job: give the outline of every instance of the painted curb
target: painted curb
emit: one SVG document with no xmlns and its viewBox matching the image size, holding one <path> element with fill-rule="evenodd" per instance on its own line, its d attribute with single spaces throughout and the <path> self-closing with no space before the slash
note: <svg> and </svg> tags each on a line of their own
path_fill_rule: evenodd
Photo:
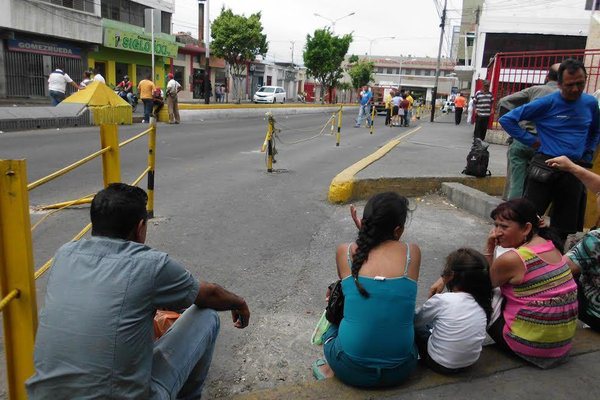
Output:
<svg viewBox="0 0 600 400">
<path fill-rule="evenodd" d="M 405 138 L 415 133 L 423 127 L 419 126 L 404 134 L 388 142 L 382 147 L 370 155 L 360 160 L 344 170 L 334 177 L 329 187 L 328 200 L 332 203 L 342 204 L 353 199 L 354 193 L 355 175 L 362 170 L 371 164 L 384 156 L 396 146 Z"/>
</svg>

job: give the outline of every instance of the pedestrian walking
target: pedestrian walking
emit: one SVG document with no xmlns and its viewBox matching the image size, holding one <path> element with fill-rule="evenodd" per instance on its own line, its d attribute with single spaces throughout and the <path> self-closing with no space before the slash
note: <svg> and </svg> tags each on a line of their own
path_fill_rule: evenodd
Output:
<svg viewBox="0 0 600 400">
<path fill-rule="evenodd" d="M 75 89 L 79 89 L 79 87 L 64 71 L 62 65 L 57 65 L 54 71 L 50 74 L 48 79 L 49 91 L 49 95 L 51 99 L 53 106 L 56 106 L 65 99 L 66 95 L 66 87 L 67 83 L 74 87 Z"/>
<path fill-rule="evenodd" d="M 488 81 L 483 81 L 483 89 L 475 93 L 474 100 L 473 99 L 476 113 L 476 117 L 474 133 L 474 139 L 478 138 L 484 141 L 486 135 L 493 101 L 493 97 L 489 90 L 490 85 Z"/>
<path fill-rule="evenodd" d="M 408 106 L 405 111 L 405 125 L 403 126 L 409 127 L 411 122 L 413 111 L 413 106 L 414 100 L 409 90 L 405 90 L 405 99 L 408 103 Z"/>
<path fill-rule="evenodd" d="M 465 96 L 464 98 L 460 92 L 457 97 L 456 97 L 454 101 L 455 105 L 455 125 L 460 125 L 464 108 L 466 104 L 466 101 Z"/>
<path fill-rule="evenodd" d="M 394 90 L 392 90 L 385 94 L 384 99 L 385 108 L 386 114 L 385 125 L 388 126 L 391 124 L 392 104 L 392 99 L 395 95 Z"/>
<path fill-rule="evenodd" d="M 369 86 L 365 86 L 361 94 L 359 113 L 356 120 L 355 128 L 359 128 L 365 118 L 369 128 L 372 123 L 370 112 L 370 105 L 372 98 L 372 93 Z"/>
<path fill-rule="evenodd" d="M 527 167 L 535 153 L 534 149 L 523 144 L 519 141 L 511 138 L 511 142 L 507 151 L 507 180 L 508 186 L 506 196 L 508 200 L 515 198 L 522 197 Z M 534 100 L 545 96 L 554 92 L 558 91 L 558 71 L 560 64 L 557 63 L 551 66 L 547 75 L 545 85 L 540 85 L 532 86 L 523 90 L 504 97 L 498 101 L 500 118 L 509 111 Z M 525 130 L 533 135 L 537 136 L 536 124 L 530 121 L 526 121 L 522 125 Z"/>
<path fill-rule="evenodd" d="M 91 78 L 91 72 L 89 71 L 85 71 L 83 74 L 83 79 L 80 84 L 80 86 L 79 84 L 80 90 L 85 88 L 88 85 L 94 81 Z"/>
<path fill-rule="evenodd" d="M 139 82 L 138 87 L 138 92 L 139 96 L 143 103 L 144 107 L 144 118 L 142 123 L 149 123 L 152 111 L 154 104 L 153 97 L 153 93 L 155 89 L 155 86 L 151 78 L 152 78 L 149 73 L 143 80 Z"/>
<path fill-rule="evenodd" d="M 550 170 L 546 167 L 545 160 L 562 155 L 583 166 L 590 166 L 597 145 L 600 138 L 600 113 L 597 100 L 593 96 L 583 93 L 586 83 L 587 74 L 583 63 L 575 59 L 567 59 L 561 63 L 558 72 L 558 91 L 512 110 L 500 118 L 500 123 L 509 135 L 523 144 L 535 149 L 536 153 L 532 159 L 525 182 L 524 197 L 534 203 L 538 215 L 542 215 L 552 202 L 551 227 L 556 228 L 562 239 L 566 239 L 567 235 L 581 230 L 583 226 L 583 216 L 585 212 L 586 196 L 585 187 L 575 176 L 568 172 Z M 537 136 L 524 129 L 518 124 L 522 121 L 530 121 L 536 124 Z"/>
<path fill-rule="evenodd" d="M 169 123 L 172 124 L 180 124 L 180 117 L 178 107 L 178 92 L 182 90 L 182 86 L 175 80 L 173 74 L 169 72 L 168 77 L 169 81 L 168 81 L 166 89 L 167 103 L 169 115 Z"/>
</svg>

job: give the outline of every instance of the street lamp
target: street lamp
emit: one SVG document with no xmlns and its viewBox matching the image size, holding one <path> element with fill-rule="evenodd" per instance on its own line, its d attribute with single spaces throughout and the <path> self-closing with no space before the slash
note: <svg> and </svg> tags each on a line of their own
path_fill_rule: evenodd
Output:
<svg viewBox="0 0 600 400">
<path fill-rule="evenodd" d="M 355 15 L 355 12 L 352 12 L 348 14 L 336 19 L 331 19 L 322 15 L 315 13 L 312 15 L 323 18 L 331 22 L 332 32 L 333 33 L 335 33 L 335 26 L 336 22 L 344 18 Z"/>
<path fill-rule="evenodd" d="M 380 40 L 393 40 L 397 38 L 394 36 L 379 37 L 375 38 L 372 39 L 367 37 L 361 36 L 356 36 L 357 38 L 361 38 L 365 39 L 369 41 L 369 58 L 372 54 L 372 45 L 375 41 Z"/>
</svg>

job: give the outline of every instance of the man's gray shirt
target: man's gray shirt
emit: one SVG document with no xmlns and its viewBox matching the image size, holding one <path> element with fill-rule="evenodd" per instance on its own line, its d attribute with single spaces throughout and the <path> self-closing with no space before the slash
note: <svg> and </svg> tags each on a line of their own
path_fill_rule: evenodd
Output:
<svg viewBox="0 0 600 400">
<path fill-rule="evenodd" d="M 498 102 L 499 110 L 499 117 L 503 116 L 507 112 L 530 102 L 536 99 L 546 96 L 559 90 L 557 82 L 553 81 L 549 81 L 543 85 L 536 85 L 504 97 Z M 528 121 L 521 121 L 519 125 L 524 129 L 533 134 L 537 134 L 535 123 Z"/>
<path fill-rule="evenodd" d="M 57 251 L 48 281 L 44 307 L 40 314 L 35 347 L 35 373 L 26 383 L 30 399 L 149 399 L 153 348 L 153 318 L 157 309 L 180 310 L 191 305 L 199 292 L 199 283 L 186 269 L 166 254 L 139 243 L 102 237 L 93 238 L 65 244 Z"/>
</svg>

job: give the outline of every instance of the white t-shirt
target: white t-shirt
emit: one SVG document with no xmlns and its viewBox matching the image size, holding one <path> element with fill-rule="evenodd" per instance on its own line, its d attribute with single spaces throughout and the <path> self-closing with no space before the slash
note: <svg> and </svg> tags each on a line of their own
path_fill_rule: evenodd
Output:
<svg viewBox="0 0 600 400">
<path fill-rule="evenodd" d="M 67 83 L 73 82 L 69 75 L 65 73 L 59 69 L 57 69 L 51 73 L 48 80 L 49 86 L 49 91 L 57 91 L 65 94 Z"/>
<path fill-rule="evenodd" d="M 181 86 L 176 80 L 172 79 L 167 83 L 166 89 L 168 94 L 171 95 L 176 95 L 177 92 L 179 87 L 181 87 Z"/>
<path fill-rule="evenodd" d="M 93 81 L 98 82 L 106 83 L 105 80 L 105 78 L 100 74 L 95 74 L 93 80 Z"/>
<path fill-rule="evenodd" d="M 462 292 L 447 292 L 435 295 L 425 302 L 415 318 L 415 328 L 422 328 L 430 324 L 433 328 L 428 343 L 428 354 L 436 362 L 444 367 L 453 369 L 466 367 L 475 363 L 479 359 L 483 342 L 486 337 L 486 314 L 470 294 Z"/>
</svg>

